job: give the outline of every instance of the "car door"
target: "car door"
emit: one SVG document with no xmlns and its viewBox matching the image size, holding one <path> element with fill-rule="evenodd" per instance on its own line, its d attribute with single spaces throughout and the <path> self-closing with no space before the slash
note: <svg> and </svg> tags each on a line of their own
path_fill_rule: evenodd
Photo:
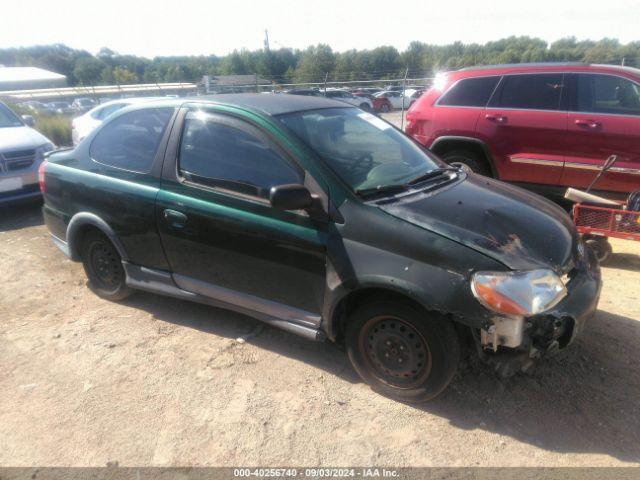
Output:
<svg viewBox="0 0 640 480">
<path fill-rule="evenodd" d="M 587 187 L 595 177 L 606 158 L 613 154 L 618 156 L 616 163 L 595 185 L 594 189 L 616 192 L 629 192 L 640 187 L 640 85 L 626 78 L 615 75 L 599 73 L 577 73 L 568 75 L 571 102 L 568 120 L 568 140 L 572 150 L 565 159 L 565 169 L 561 180 L 564 185 L 581 188 Z"/>
<path fill-rule="evenodd" d="M 157 215 L 160 234 L 176 284 L 182 289 L 217 299 L 232 299 L 232 303 L 245 302 L 252 310 L 276 309 L 282 313 L 277 316 L 313 317 L 321 311 L 325 282 L 325 228 L 317 224 L 304 212 L 279 211 L 272 208 L 268 200 L 269 191 L 272 186 L 305 182 L 305 174 L 286 152 L 264 131 L 241 119 L 206 109 L 192 109 L 187 112 L 167 151 L 161 189 L 157 199 Z"/>
<path fill-rule="evenodd" d="M 564 159 L 567 128 L 567 110 L 561 107 L 563 87 L 563 73 L 529 73 L 504 75 L 477 124 L 478 134 L 488 143 L 501 180 L 515 182 L 557 185 L 561 177 Z"/>
</svg>

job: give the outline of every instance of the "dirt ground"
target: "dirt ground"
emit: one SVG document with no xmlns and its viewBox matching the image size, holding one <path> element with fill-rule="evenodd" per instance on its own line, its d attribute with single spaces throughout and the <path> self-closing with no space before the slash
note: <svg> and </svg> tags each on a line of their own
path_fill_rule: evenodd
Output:
<svg viewBox="0 0 640 480">
<path fill-rule="evenodd" d="M 640 243 L 614 241 L 614 256 L 603 270 L 604 282 L 600 308 L 577 342 L 563 356 L 544 361 L 533 371 L 503 381 L 482 365 L 465 366 L 444 394 L 422 407 L 406 405 L 378 396 L 357 378 L 343 350 L 331 344 L 313 343 L 235 313 L 141 292 L 121 304 L 101 300 L 88 290 L 81 265 L 69 261 L 51 243 L 37 204 L 0 211 L 0 466 L 103 466 L 111 461 L 123 466 L 176 465 L 354 466 L 599 466 L 640 464 Z"/>
</svg>

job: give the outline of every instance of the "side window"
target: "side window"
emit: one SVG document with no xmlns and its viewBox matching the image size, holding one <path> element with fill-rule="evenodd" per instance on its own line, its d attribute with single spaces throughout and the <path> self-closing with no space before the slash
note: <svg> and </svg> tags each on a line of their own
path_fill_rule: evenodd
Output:
<svg viewBox="0 0 640 480">
<path fill-rule="evenodd" d="M 640 115 L 640 86 L 626 79 L 616 76 L 601 74 L 579 74 L 577 88 L 577 106 L 579 112 L 621 114 L 630 115 Z"/>
<path fill-rule="evenodd" d="M 116 111 L 124 107 L 126 105 L 121 103 L 116 103 L 118 104 L 113 104 L 106 106 L 101 109 L 96 111 L 93 116 L 94 118 L 104 120 L 107 116 Z"/>
<path fill-rule="evenodd" d="M 183 131 L 178 162 L 179 174 L 187 180 L 213 187 L 219 187 L 267 199 L 271 187 L 284 184 L 301 183 L 303 179 L 302 174 L 278 153 L 270 143 L 258 131 L 238 120 L 227 120 L 218 115 L 204 113 L 200 111 L 192 111 L 187 114 Z"/>
<path fill-rule="evenodd" d="M 497 100 L 491 102 L 493 106 L 505 108 L 546 110 L 558 110 L 563 86 L 563 74 L 524 74 L 522 75 L 512 75 L 504 76 L 502 85 Z"/>
<path fill-rule="evenodd" d="M 98 133 L 90 146 L 90 155 L 94 161 L 110 166 L 140 173 L 148 173 L 151 169 L 155 154 L 165 130 L 173 112 L 173 108 L 149 108 L 138 110 L 124 114 L 107 123 Z"/>
<path fill-rule="evenodd" d="M 488 76 L 490 77 L 469 78 L 460 80 L 442 96 L 438 102 L 438 105 L 453 106 L 484 107 L 489 100 L 500 78 L 499 76 Z"/>
</svg>

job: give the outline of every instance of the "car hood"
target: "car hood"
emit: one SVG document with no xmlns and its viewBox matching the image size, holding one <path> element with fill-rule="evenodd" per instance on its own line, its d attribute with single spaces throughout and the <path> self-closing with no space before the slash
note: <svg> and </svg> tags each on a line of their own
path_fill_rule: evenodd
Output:
<svg viewBox="0 0 640 480">
<path fill-rule="evenodd" d="M 32 128 L 25 126 L 15 127 L 0 128 L 0 153 L 14 150 L 29 149 L 35 148 L 49 142 L 47 138 Z"/>
<path fill-rule="evenodd" d="M 546 199 L 522 189 L 499 181 L 471 174 L 464 180 L 448 188 L 444 188 L 431 195 L 412 195 L 405 199 L 384 205 L 379 205 L 381 209 L 394 216 L 463 244 L 492 258 L 515 270 L 523 270 L 539 268 L 550 268 L 560 274 L 566 273 L 574 254 L 574 247 L 577 243 L 577 234 L 570 218 L 561 208 Z"/>
</svg>

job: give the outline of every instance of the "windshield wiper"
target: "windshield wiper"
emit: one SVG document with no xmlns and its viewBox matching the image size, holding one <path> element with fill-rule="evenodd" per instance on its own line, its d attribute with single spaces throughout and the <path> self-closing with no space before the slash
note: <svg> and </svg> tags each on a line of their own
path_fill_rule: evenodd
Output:
<svg viewBox="0 0 640 480">
<path fill-rule="evenodd" d="M 388 185 L 384 185 L 356 190 L 357 194 L 364 197 L 370 196 L 378 194 L 388 194 L 397 193 L 406 190 L 407 186 L 406 184 L 392 184 Z"/>
<path fill-rule="evenodd" d="M 447 167 L 439 167 L 429 171 L 407 182 L 407 185 L 413 185 L 439 176 L 443 173 L 449 171 L 460 172 L 460 168 L 449 166 Z"/>
</svg>

